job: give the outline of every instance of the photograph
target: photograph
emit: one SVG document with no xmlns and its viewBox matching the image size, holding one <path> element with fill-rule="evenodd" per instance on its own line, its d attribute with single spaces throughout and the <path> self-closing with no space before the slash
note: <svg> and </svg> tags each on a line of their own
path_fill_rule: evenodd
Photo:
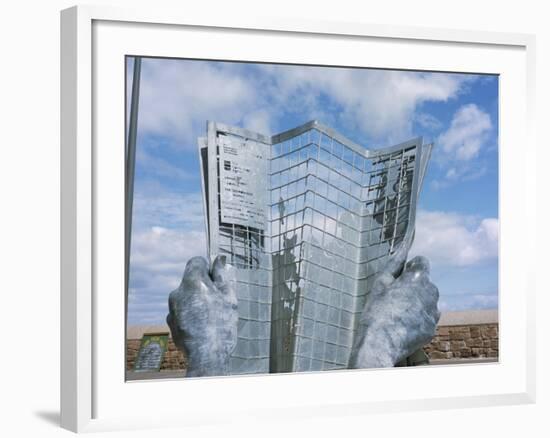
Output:
<svg viewBox="0 0 550 438">
<path fill-rule="evenodd" d="M 499 362 L 499 76 L 495 74 L 404 70 L 332 65 L 278 64 L 261 62 L 126 56 L 126 145 L 126 290 L 117 292 L 126 295 L 126 380 L 134 380 L 453 365 Z"/>
<path fill-rule="evenodd" d="M 252 1 L 96 0 L 85 3 L 33 0 L 6 4 L 1 31 L 5 62 L 0 103 L 4 109 L 2 168 L 2 239 L 3 333 L 21 342 L 4 354 L 2 436 L 51 438 L 83 433 L 95 437 L 335 438 L 443 436 L 447 438 L 549 436 L 550 388 L 544 369 L 550 361 L 547 272 L 550 175 L 546 126 L 550 117 L 550 28 L 543 2 L 464 1 L 452 8 L 440 1 L 338 2 Z"/>
</svg>

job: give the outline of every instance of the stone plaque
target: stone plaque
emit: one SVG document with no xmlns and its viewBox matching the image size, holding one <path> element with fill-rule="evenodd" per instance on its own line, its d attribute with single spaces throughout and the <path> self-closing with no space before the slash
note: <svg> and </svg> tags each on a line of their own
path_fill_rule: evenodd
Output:
<svg viewBox="0 0 550 438">
<path fill-rule="evenodd" d="M 144 334 L 141 343 L 135 363 L 134 367 L 134 371 L 138 372 L 151 371 L 159 371 L 168 345 L 168 333 L 156 333 L 154 334 Z"/>
</svg>

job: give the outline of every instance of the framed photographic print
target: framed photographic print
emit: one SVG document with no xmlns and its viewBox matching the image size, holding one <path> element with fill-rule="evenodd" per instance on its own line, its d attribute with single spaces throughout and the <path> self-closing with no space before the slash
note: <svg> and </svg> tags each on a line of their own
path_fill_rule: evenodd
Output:
<svg viewBox="0 0 550 438">
<path fill-rule="evenodd" d="M 534 398 L 534 320 L 529 256 L 534 240 L 534 176 L 529 164 L 535 150 L 530 126 L 533 108 L 533 40 L 532 36 L 368 25 L 248 19 L 88 7 L 77 7 L 62 11 L 62 426 L 75 431 L 195 424 L 244 420 L 251 416 L 304 416 L 375 411 L 527 403 Z"/>
</svg>

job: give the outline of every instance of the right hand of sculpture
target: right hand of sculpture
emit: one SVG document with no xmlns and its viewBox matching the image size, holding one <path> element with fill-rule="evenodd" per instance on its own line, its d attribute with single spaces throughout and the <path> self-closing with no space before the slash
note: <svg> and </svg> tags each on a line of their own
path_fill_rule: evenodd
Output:
<svg viewBox="0 0 550 438">
<path fill-rule="evenodd" d="M 225 262 L 225 256 L 217 256 L 210 271 L 207 261 L 201 257 L 195 257 L 189 260 L 186 266 L 180 286 L 169 295 L 169 312 L 167 319 L 175 345 L 186 353 L 188 360 L 187 377 L 226 375 L 229 371 L 229 359 L 237 341 L 237 325 L 238 321 L 237 300 L 235 282 L 235 269 Z"/>
<path fill-rule="evenodd" d="M 438 288 L 429 280 L 429 261 L 423 257 L 416 257 L 404 265 L 403 257 L 389 261 L 387 268 L 376 277 L 360 319 L 350 361 L 350 368 L 368 368 L 391 367 L 416 351 L 431 340 L 435 333 L 440 314 L 437 305 L 439 295 Z"/>
</svg>

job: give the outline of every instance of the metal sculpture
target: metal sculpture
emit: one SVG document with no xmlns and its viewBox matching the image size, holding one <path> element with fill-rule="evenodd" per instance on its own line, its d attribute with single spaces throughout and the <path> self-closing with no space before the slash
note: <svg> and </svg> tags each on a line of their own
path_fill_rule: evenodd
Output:
<svg viewBox="0 0 550 438">
<path fill-rule="evenodd" d="M 437 289 L 429 282 L 427 262 L 419 259 L 404 266 L 414 234 L 416 203 L 432 148 L 417 138 L 385 149 L 369 150 L 347 139 L 329 127 L 314 121 L 272 137 L 212 122 L 207 123 L 207 136 L 199 140 L 209 255 L 212 261 L 222 254 L 234 268 L 238 310 L 237 342 L 230 355 L 228 369 L 229 374 L 327 370 L 366 365 L 388 366 L 403 359 L 433 334 L 437 320 Z M 399 333 L 407 332 L 386 348 L 385 359 L 375 363 L 368 354 L 379 339 L 375 333 L 382 327 L 383 315 L 389 315 L 395 306 L 409 307 L 410 315 L 388 320 L 387 328 L 391 326 Z M 414 335 L 411 328 L 422 321 L 423 314 L 419 309 L 430 314 L 423 327 Z M 402 340 L 407 345 L 398 352 L 396 347 Z M 208 269 L 205 261 L 201 269 Z"/>
</svg>

